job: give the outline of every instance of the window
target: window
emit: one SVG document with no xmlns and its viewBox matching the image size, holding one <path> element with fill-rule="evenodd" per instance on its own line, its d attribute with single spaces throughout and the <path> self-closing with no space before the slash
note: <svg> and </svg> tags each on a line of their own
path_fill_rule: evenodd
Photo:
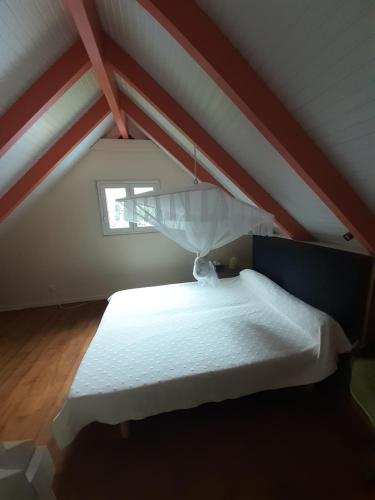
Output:
<svg viewBox="0 0 375 500">
<path fill-rule="evenodd" d="M 149 192 L 160 190 L 160 183 L 156 181 L 128 182 L 124 181 L 98 181 L 97 185 L 100 213 L 103 231 L 104 235 L 127 234 L 154 231 L 153 225 L 145 223 L 130 223 L 126 220 L 123 207 L 121 203 L 116 202 L 117 199 L 133 196 L 142 195 Z"/>
</svg>

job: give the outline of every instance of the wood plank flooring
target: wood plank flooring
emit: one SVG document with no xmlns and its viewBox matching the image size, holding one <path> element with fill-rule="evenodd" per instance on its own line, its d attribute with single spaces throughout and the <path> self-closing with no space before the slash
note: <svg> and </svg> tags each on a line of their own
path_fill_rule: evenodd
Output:
<svg viewBox="0 0 375 500">
<path fill-rule="evenodd" d="M 70 447 L 62 451 L 56 449 L 51 436 L 51 421 L 61 405 L 81 358 L 94 334 L 105 307 L 106 302 L 95 302 L 75 309 L 63 310 L 55 307 L 0 313 L 0 439 L 6 440 L 30 438 L 51 448 L 57 468 L 54 487 L 58 500 L 204 500 L 294 500 L 344 499 L 349 500 L 375 500 L 375 489 L 371 474 L 375 477 L 374 436 L 345 393 L 345 380 L 333 382 L 325 391 L 300 388 L 268 392 L 224 403 L 205 405 L 194 410 L 174 412 L 131 423 L 129 440 L 121 440 L 118 427 L 94 424 L 84 429 Z"/>
<path fill-rule="evenodd" d="M 105 307 L 105 302 L 94 302 L 75 309 L 64 310 L 52 307 L 0 313 L 0 438 L 9 440 L 30 438 L 40 443 L 46 443 L 51 437 L 50 424 L 62 401 L 83 355 L 96 330 Z"/>
</svg>

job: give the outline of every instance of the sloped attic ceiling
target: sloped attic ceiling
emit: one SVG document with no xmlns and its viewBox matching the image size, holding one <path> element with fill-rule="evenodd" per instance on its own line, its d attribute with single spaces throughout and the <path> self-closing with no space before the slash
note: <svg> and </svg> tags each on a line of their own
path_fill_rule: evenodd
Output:
<svg viewBox="0 0 375 500">
<path fill-rule="evenodd" d="M 375 152 L 375 118 L 371 110 L 375 101 L 373 43 L 374 3 L 370 0 L 233 0 L 198 0 L 199 4 L 265 80 L 371 208 L 375 208 L 375 177 L 371 160 Z M 207 132 L 286 209 L 319 240 L 355 245 L 355 241 L 345 243 L 341 236 L 348 230 L 290 167 L 280 155 L 192 58 L 136 0 L 97 0 L 96 5 L 102 27 L 125 50 L 180 104 L 186 109 Z M 0 4 L 0 38 L 1 112 L 8 108 L 79 36 L 62 0 L 13 0 Z M 33 126 L 0 160 L 4 166 L 0 174 L 0 194 L 77 119 L 101 93 L 92 75 L 89 71 L 63 96 Z M 187 151 L 192 154 L 193 144 L 134 89 L 118 77 L 118 86 Z M 199 161 L 234 195 L 244 199 L 244 195 L 205 156 L 198 152 Z M 111 125 L 108 119 L 91 138 L 99 138 Z M 86 149 L 92 140 L 86 140 Z"/>
<path fill-rule="evenodd" d="M 13 0 L 0 3 L 0 68 L 1 88 L 0 113 L 4 113 L 77 39 L 76 29 L 62 2 L 58 0 Z M 101 94 L 100 90 L 92 71 L 88 71 L 58 99 L 49 108 L 0 158 L 0 197 L 5 194 L 60 137 L 97 101 Z M 4 229 L 29 206 L 37 200 L 40 194 L 57 182 L 89 149 L 97 141 L 113 126 L 113 119 L 109 116 L 102 121 L 74 150 L 70 152 L 34 191 L 28 197 L 0 226 Z"/>
<path fill-rule="evenodd" d="M 102 24 L 107 33 L 135 59 L 179 103 L 279 202 L 303 225 L 320 240 L 340 242 L 347 229 L 316 196 L 201 68 L 169 34 L 136 1 L 105 0 L 97 2 Z M 371 40 L 366 19 L 373 11 L 374 4 L 370 1 L 364 2 L 346 1 L 346 13 L 340 16 L 341 23 L 336 22 L 338 2 L 333 0 L 308 2 L 292 1 L 216 1 L 202 2 L 202 6 L 221 26 L 228 37 L 232 37 L 242 51 L 247 56 L 251 45 L 254 53 L 259 46 L 259 60 L 267 60 L 267 68 L 272 67 L 276 78 L 281 66 L 290 70 L 291 81 L 300 72 L 308 72 L 311 87 L 307 93 L 303 78 L 297 81 L 310 105 L 310 114 L 315 115 L 312 103 L 314 92 L 327 102 L 333 102 L 331 116 L 326 105 L 326 121 L 323 116 L 321 101 L 317 110 L 320 122 L 325 121 L 325 141 L 323 145 L 328 154 L 340 148 L 333 133 L 339 128 L 345 128 L 343 121 L 334 117 L 344 115 L 351 97 L 349 84 L 347 99 L 340 98 L 344 110 L 338 109 L 339 103 L 334 88 L 344 88 L 345 74 L 333 71 L 356 61 L 356 57 L 348 53 L 347 45 L 341 46 L 352 26 L 350 10 L 356 11 L 356 30 L 364 29 L 370 45 Z M 363 154 L 363 138 L 353 138 L 353 148 L 361 149 L 361 160 L 352 153 L 347 155 L 346 162 L 338 162 L 338 168 L 353 184 L 360 195 L 374 208 L 375 192 L 375 175 L 367 182 L 372 167 L 369 160 L 374 150 L 374 142 L 367 134 L 367 152 Z M 179 142 L 177 131 L 133 90 L 122 83 L 122 88 Z M 328 44 L 326 32 L 333 32 L 331 42 L 341 49 L 332 50 L 321 62 L 322 38 Z M 367 75 L 362 73 L 362 83 L 369 101 L 375 98 L 375 92 Z M 301 106 L 301 93 L 295 92 L 286 104 L 293 111 L 292 98 L 296 98 L 294 107 Z M 308 132 L 320 131 L 312 137 L 320 144 L 321 131 L 318 125 L 314 129 L 308 124 Z M 324 86 L 322 75 L 325 65 L 333 69 Z M 348 127 L 355 131 L 354 119 L 349 113 L 347 119 Z M 295 58 L 294 66 L 285 63 L 289 51 Z M 367 121 L 368 133 L 375 130 L 372 121 Z M 304 44 L 304 36 L 308 27 L 309 43 Z M 357 95 L 352 95 L 351 109 L 355 106 Z M 342 159 L 348 150 L 346 146 L 340 149 Z M 297 52 L 286 40 L 290 35 Z M 314 45 L 316 50 L 314 59 L 310 54 Z M 364 113 L 369 113 L 369 106 L 364 106 Z M 327 98 L 322 89 L 331 93 Z M 357 49 L 360 53 L 363 46 L 358 44 Z M 279 94 L 275 83 L 272 88 Z M 352 71 L 347 66 L 346 73 Z M 262 51 L 264 44 L 268 49 Z M 209 164 L 202 158 L 203 164 Z M 331 150 L 326 146 L 332 144 Z"/>
<path fill-rule="evenodd" d="M 53 186 L 81 160 L 95 143 L 105 135 L 113 126 L 113 121 L 110 115 L 109 115 L 90 133 L 86 137 L 80 144 L 69 153 L 36 188 L 29 195 L 0 225 L 0 234 L 8 229 L 14 221 L 20 219 L 27 209 L 37 202 L 41 195 L 51 188 Z"/>
<path fill-rule="evenodd" d="M 372 210 L 375 211 L 375 37 L 375 2 L 371 0 L 291 0 L 259 2 L 237 0 L 233 3 L 223 0 L 198 0 L 198 4 L 226 34 L 234 45 L 271 88 L 314 140 L 315 140 Z"/>
<path fill-rule="evenodd" d="M 77 38 L 77 33 L 73 22 L 66 11 L 62 0 L 5 0 L 0 3 L 0 71 L 1 91 L 0 110 L 1 114 L 15 102 L 18 97 L 29 88 L 31 84 L 63 54 Z"/>
<path fill-rule="evenodd" d="M 83 76 L 34 123 L 0 159 L 0 195 L 5 193 L 46 150 L 70 127 L 74 124 L 77 120 L 100 96 L 100 91 L 92 72 L 89 71 Z"/>
</svg>

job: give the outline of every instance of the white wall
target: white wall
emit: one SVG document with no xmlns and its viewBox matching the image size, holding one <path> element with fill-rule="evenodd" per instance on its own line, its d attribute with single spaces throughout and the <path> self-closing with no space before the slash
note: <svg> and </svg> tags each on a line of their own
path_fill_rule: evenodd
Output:
<svg viewBox="0 0 375 500">
<path fill-rule="evenodd" d="M 142 180 L 159 179 L 163 190 L 181 189 L 192 184 L 192 178 L 149 141 L 122 141 L 105 139 L 98 142 L 83 159 L 31 206 L 25 214 L 6 227 L 0 236 L 0 309 L 7 309 L 106 297 L 118 289 L 186 281 L 192 281 L 192 255 L 158 233 L 111 236 L 103 236 L 100 222 L 96 189 L 96 180 Z M 213 253 L 214 257 L 226 262 L 232 254 L 239 258 L 241 266 L 249 266 L 251 258 L 251 238 L 246 237 Z M 51 293 L 49 288 L 52 284 L 56 291 Z"/>
</svg>

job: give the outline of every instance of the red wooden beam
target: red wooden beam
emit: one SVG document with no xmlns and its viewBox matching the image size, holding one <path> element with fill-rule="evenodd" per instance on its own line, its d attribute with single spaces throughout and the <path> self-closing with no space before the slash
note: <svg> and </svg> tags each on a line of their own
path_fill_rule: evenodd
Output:
<svg viewBox="0 0 375 500">
<path fill-rule="evenodd" d="M 58 163 L 64 159 L 110 112 L 106 101 L 103 96 L 41 157 L 4 195 L 0 199 L 0 222 L 4 220 L 40 183 Z"/>
<path fill-rule="evenodd" d="M 129 55 L 107 36 L 103 33 L 103 47 L 106 58 L 114 67 L 117 72 L 149 102 L 196 145 L 199 150 L 244 193 L 257 205 L 275 216 L 276 222 L 283 231 L 294 239 L 307 240 L 312 239 L 311 235 L 266 191 L 192 118 L 181 106 L 150 77 Z"/>
<path fill-rule="evenodd" d="M 120 101 L 120 105 L 124 107 L 127 111 L 127 115 L 147 137 L 157 144 L 160 148 L 173 158 L 178 163 L 188 170 L 194 177 L 195 171 L 194 159 L 181 147 L 145 113 L 123 93 L 120 93 L 119 97 Z M 218 186 L 226 190 L 209 172 L 207 172 L 201 164 L 197 163 L 197 178 L 203 182 L 208 182 Z"/>
<path fill-rule="evenodd" d="M 125 118 L 119 107 L 116 84 L 112 70 L 108 68 L 102 56 L 101 47 L 101 33 L 97 14 L 93 0 L 64 0 L 71 14 L 91 62 L 93 70 L 100 86 L 106 98 L 116 124 L 122 137 L 126 139 L 128 135 Z"/>
<path fill-rule="evenodd" d="M 182 0 L 174 3 L 169 0 L 138 0 L 141 5 L 173 36 L 190 55 L 207 73 L 284 158 L 296 172 L 353 234 L 362 245 L 370 252 L 375 253 L 375 219 L 372 213 L 314 142 L 223 34 L 193 0 Z"/>
<path fill-rule="evenodd" d="M 81 41 L 78 41 L 66 52 L 0 117 L 0 156 L 2 156 L 32 124 L 84 74 L 89 69 L 91 65 L 84 47 Z"/>
</svg>

